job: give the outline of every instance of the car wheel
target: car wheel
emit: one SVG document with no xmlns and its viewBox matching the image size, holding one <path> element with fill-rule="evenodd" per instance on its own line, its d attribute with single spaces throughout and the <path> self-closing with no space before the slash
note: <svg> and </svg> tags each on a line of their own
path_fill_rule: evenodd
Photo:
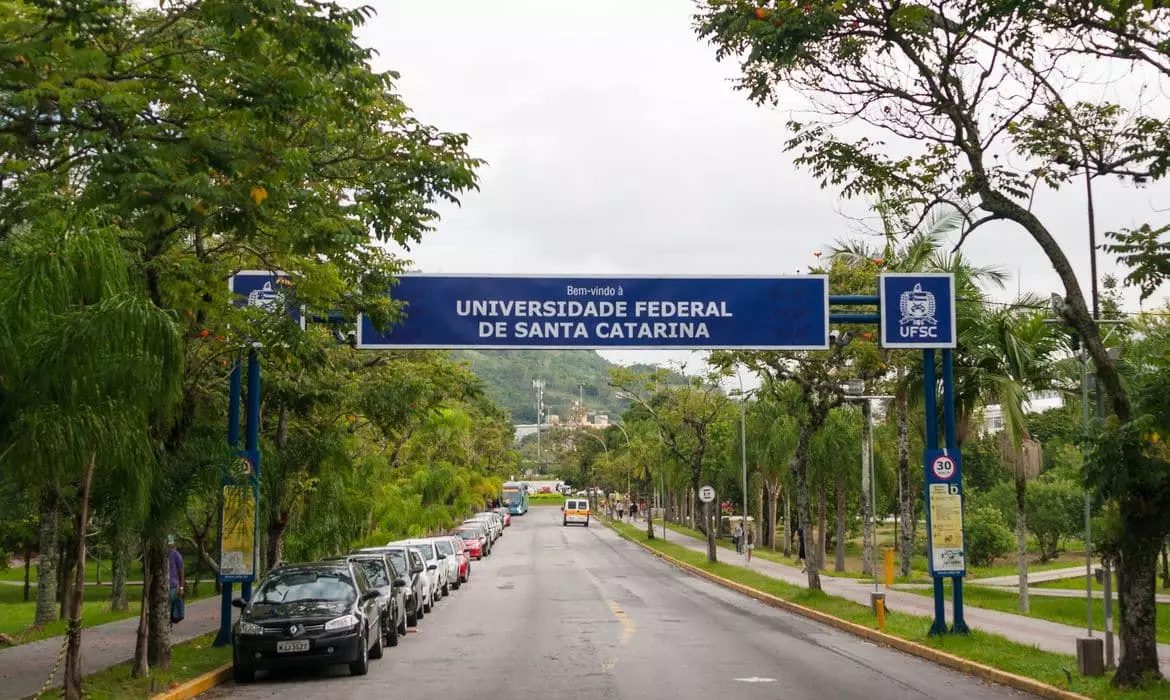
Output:
<svg viewBox="0 0 1170 700">
<path fill-rule="evenodd" d="M 369 649 L 369 658 L 375 660 L 380 659 L 384 656 L 383 635 L 380 628 L 381 624 L 379 621 L 379 628 L 378 632 L 375 636 L 375 641 L 374 646 Z"/>
<path fill-rule="evenodd" d="M 233 648 L 233 678 L 236 683 L 252 683 L 255 679 L 255 671 L 252 666 L 240 660 Z"/>
<path fill-rule="evenodd" d="M 415 609 L 408 613 L 406 617 L 406 625 L 410 627 L 416 627 L 421 616 L 419 614 L 418 606 L 416 603 Z"/>
<path fill-rule="evenodd" d="M 584 524 L 584 525 L 587 529 L 589 526 L 589 522 L 587 519 Z"/>
<path fill-rule="evenodd" d="M 423 609 L 423 613 L 428 613 L 432 611 L 433 607 L 433 600 L 429 599 L 424 602 Z"/>
<path fill-rule="evenodd" d="M 401 619 L 397 628 L 399 635 L 406 635 L 408 626 L 410 623 L 410 617 L 408 613 L 407 615 L 403 615 Z"/>
<path fill-rule="evenodd" d="M 442 593 L 443 597 L 450 595 L 451 588 L 448 583 L 444 583 L 442 589 Z"/>
<path fill-rule="evenodd" d="M 458 590 L 460 587 L 463 579 L 461 574 L 456 579 L 452 586 L 453 589 Z"/>
<path fill-rule="evenodd" d="M 396 647 L 399 642 L 399 632 L 401 625 L 392 619 L 391 622 L 386 640 L 385 641 L 385 645 L 391 647 Z"/>
<path fill-rule="evenodd" d="M 363 637 L 359 641 L 359 656 L 357 660 L 349 664 L 349 667 L 351 675 L 358 676 L 366 675 L 369 670 L 369 649 L 367 645 L 367 639 Z"/>
</svg>

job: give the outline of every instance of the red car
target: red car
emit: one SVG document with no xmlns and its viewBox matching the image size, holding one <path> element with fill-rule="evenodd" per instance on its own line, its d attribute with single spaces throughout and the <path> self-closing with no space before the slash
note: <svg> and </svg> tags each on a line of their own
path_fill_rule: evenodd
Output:
<svg viewBox="0 0 1170 700">
<path fill-rule="evenodd" d="M 483 559 L 485 542 L 480 530 L 468 527 L 466 528 L 457 528 L 450 533 L 461 540 L 465 546 L 465 550 L 469 557 L 478 560 Z"/>
<path fill-rule="evenodd" d="M 502 507 L 495 509 L 495 513 L 496 512 L 503 516 L 503 521 L 504 527 L 509 527 L 511 524 L 511 517 L 510 513 L 507 508 Z"/>
<path fill-rule="evenodd" d="M 470 566 L 471 556 L 469 551 L 460 537 L 456 536 L 451 536 L 452 544 L 459 559 L 459 563 L 458 574 L 460 583 L 468 582 L 470 574 Z"/>
</svg>

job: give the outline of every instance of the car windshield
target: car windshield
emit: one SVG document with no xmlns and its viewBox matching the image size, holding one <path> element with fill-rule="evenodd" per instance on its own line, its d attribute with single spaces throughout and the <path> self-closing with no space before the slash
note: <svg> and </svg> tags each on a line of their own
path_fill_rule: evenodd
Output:
<svg viewBox="0 0 1170 700">
<path fill-rule="evenodd" d="M 454 550 L 450 542 L 445 540 L 438 540 L 435 544 L 439 552 L 444 555 L 450 555 L 454 553 Z"/>
<path fill-rule="evenodd" d="M 275 572 L 266 579 L 253 598 L 253 603 L 270 604 L 281 604 L 314 600 L 353 602 L 356 597 L 356 588 L 353 579 L 344 570 L 292 570 Z"/>
<path fill-rule="evenodd" d="M 400 550 L 392 550 L 388 552 L 389 558 L 396 569 L 403 572 L 408 571 L 409 568 L 406 561 L 406 557 L 404 552 Z"/>
<path fill-rule="evenodd" d="M 411 545 L 411 549 L 420 554 L 424 560 L 428 560 L 435 559 L 433 547 L 425 545 Z"/>
<path fill-rule="evenodd" d="M 360 559 L 356 561 L 361 567 L 372 585 L 376 587 L 390 586 L 389 576 L 384 563 L 381 559 L 374 559 Z"/>
</svg>

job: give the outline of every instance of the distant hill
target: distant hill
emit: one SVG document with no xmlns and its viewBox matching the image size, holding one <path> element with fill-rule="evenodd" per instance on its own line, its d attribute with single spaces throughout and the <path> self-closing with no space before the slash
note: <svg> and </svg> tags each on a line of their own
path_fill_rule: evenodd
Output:
<svg viewBox="0 0 1170 700">
<path fill-rule="evenodd" d="M 618 398 L 608 383 L 610 368 L 616 366 L 591 350 L 510 350 L 480 351 L 466 350 L 453 353 L 456 359 L 466 361 L 485 384 L 490 396 L 511 413 L 512 421 L 519 424 L 536 423 L 535 394 L 531 384 L 534 379 L 543 379 L 545 383 L 544 397 L 546 414 L 556 414 L 566 419 L 580 392 L 589 413 L 605 413 L 616 418 L 627 408 L 629 402 Z M 634 365 L 633 370 L 648 371 L 654 367 Z"/>
</svg>

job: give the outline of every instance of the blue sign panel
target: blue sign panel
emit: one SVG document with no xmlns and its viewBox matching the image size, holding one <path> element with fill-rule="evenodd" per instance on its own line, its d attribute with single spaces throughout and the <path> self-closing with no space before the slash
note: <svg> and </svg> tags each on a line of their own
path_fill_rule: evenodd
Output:
<svg viewBox="0 0 1170 700">
<path fill-rule="evenodd" d="M 828 276 L 750 278 L 740 277 L 696 277 L 480 276 L 404 275 L 390 295 L 406 304 L 405 321 L 380 333 L 366 317 L 358 318 L 357 347 L 369 349 L 438 348 L 625 349 L 766 349 L 807 350 L 828 348 Z"/>
<path fill-rule="evenodd" d="M 960 456 L 958 451 L 933 449 L 924 451 L 928 553 L 930 572 L 933 576 L 963 576 L 966 572 Z"/>
<path fill-rule="evenodd" d="M 882 347 L 900 349 L 922 349 L 955 348 L 957 344 L 955 289 L 954 275 L 950 273 L 883 273 L 879 278 L 881 342 Z"/>
<path fill-rule="evenodd" d="M 229 288 L 237 297 L 234 301 L 235 305 L 262 308 L 276 313 L 284 311 L 304 329 L 306 320 L 300 309 L 290 305 L 292 284 L 292 278 L 282 271 L 241 270 L 229 280 Z"/>
</svg>

